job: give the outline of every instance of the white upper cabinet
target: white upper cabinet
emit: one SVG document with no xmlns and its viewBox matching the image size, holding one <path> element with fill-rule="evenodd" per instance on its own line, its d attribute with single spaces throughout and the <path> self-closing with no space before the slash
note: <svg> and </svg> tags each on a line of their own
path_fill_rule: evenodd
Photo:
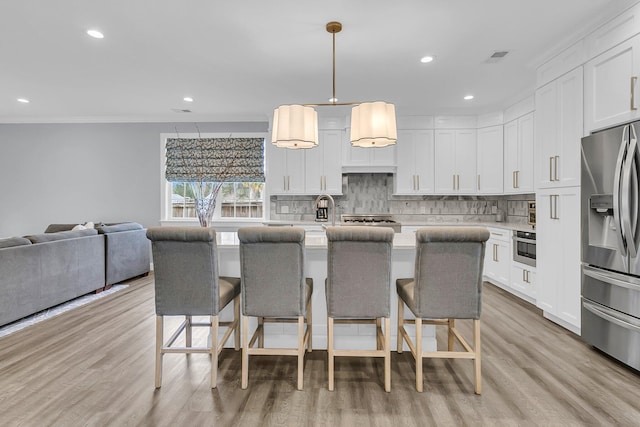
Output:
<svg viewBox="0 0 640 427">
<path fill-rule="evenodd" d="M 436 129 L 435 134 L 435 192 L 441 194 L 475 194 L 477 186 L 476 163 L 476 130 L 469 129 L 457 130 Z"/>
<path fill-rule="evenodd" d="M 267 143 L 266 156 L 266 184 L 270 195 L 287 194 L 305 194 L 305 150 L 296 150 L 283 148 L 279 148 L 270 143 Z"/>
<path fill-rule="evenodd" d="M 584 130 L 586 134 L 596 130 L 605 128 L 640 118 L 640 111 L 637 107 L 640 103 L 639 81 L 637 81 L 640 76 L 640 36 L 636 36 L 608 50 L 586 63 L 584 73 L 584 114 Z"/>
<path fill-rule="evenodd" d="M 533 193 L 534 189 L 534 113 L 532 112 L 509 122 L 504 125 L 504 193 L 509 194 L 520 194 Z"/>
<path fill-rule="evenodd" d="M 503 194 L 503 126 L 499 125 L 480 129 L 477 132 L 477 188 L 478 194 Z"/>
<path fill-rule="evenodd" d="M 580 185 L 580 142 L 583 135 L 583 71 L 581 66 L 540 88 L 536 92 L 536 162 L 537 168 L 536 179 L 536 188 L 547 188 L 576 186 Z"/>
<path fill-rule="evenodd" d="M 347 141 L 342 145 L 342 164 L 343 172 L 394 172 L 396 163 L 396 146 L 394 145 L 381 148 L 370 148 L 356 147 L 352 146 L 348 140 L 350 134 L 350 130 L 348 127 L 346 130 Z"/>
<path fill-rule="evenodd" d="M 342 157 L 341 147 L 343 130 L 319 130 L 319 146 L 305 151 L 305 192 L 311 194 L 319 194 L 323 193 L 336 194 L 342 194 L 342 165 L 341 161 Z"/>
<path fill-rule="evenodd" d="M 394 194 L 432 194 L 434 191 L 434 130 L 398 130 L 398 140 L 396 148 L 397 166 L 394 182 Z"/>
</svg>

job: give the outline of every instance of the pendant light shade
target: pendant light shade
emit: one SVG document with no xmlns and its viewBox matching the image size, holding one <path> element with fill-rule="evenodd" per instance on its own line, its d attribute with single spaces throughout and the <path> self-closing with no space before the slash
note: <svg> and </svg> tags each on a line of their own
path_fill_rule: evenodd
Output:
<svg viewBox="0 0 640 427">
<path fill-rule="evenodd" d="M 283 105 L 274 110 L 273 124 L 272 129 L 272 143 L 278 147 L 291 148 L 289 149 L 312 148 L 318 146 L 318 125 L 317 112 L 311 107 L 300 105 Z"/>
<path fill-rule="evenodd" d="M 383 147 L 395 144 L 397 140 L 395 105 L 379 101 L 362 103 L 353 107 L 351 114 L 351 134 L 350 139 L 353 146 L 369 148 L 376 147 Z"/>
</svg>

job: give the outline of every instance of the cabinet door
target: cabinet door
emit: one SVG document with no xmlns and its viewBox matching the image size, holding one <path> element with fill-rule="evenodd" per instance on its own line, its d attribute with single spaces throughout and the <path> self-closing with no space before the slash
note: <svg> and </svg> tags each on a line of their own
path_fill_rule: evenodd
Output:
<svg viewBox="0 0 640 427">
<path fill-rule="evenodd" d="M 341 142 L 342 136 L 340 130 L 321 130 L 319 133 L 319 146 L 305 151 L 305 192 L 311 195 L 324 193 L 335 194 L 342 194 L 342 185 L 341 170 L 342 166 L 341 157 Z"/>
<path fill-rule="evenodd" d="M 324 169 L 325 145 L 322 130 L 319 133 L 319 143 L 317 147 L 305 150 L 305 191 L 310 194 L 320 194 L 324 192 Z"/>
<path fill-rule="evenodd" d="M 516 177 L 516 182 L 518 193 L 534 193 L 534 113 L 530 113 L 518 119 L 518 138 L 519 142 L 518 146 L 519 168 Z"/>
<path fill-rule="evenodd" d="M 374 166 L 395 166 L 396 162 L 396 145 L 379 148 L 369 148 L 370 154 L 370 164 Z"/>
<path fill-rule="evenodd" d="M 547 312 L 570 325 L 575 330 L 580 329 L 580 298 L 581 294 L 580 271 L 580 187 L 567 187 L 540 191 L 537 195 L 537 243 L 536 247 L 537 257 L 537 306 Z"/>
<path fill-rule="evenodd" d="M 340 130 L 324 130 L 321 134 L 321 139 L 323 146 L 323 177 L 323 192 L 330 194 L 342 194 L 342 159 L 341 155 L 342 145 L 342 136 L 343 132 Z"/>
<path fill-rule="evenodd" d="M 536 92 L 536 140 L 537 188 L 566 187 L 580 185 L 580 141 L 583 133 L 582 68 L 579 68 L 551 82 Z"/>
<path fill-rule="evenodd" d="M 511 287 L 520 293 L 531 298 L 532 300 L 536 298 L 535 279 L 536 273 L 534 269 L 526 265 L 514 262 L 511 267 Z"/>
<path fill-rule="evenodd" d="M 265 173 L 266 177 L 266 186 L 270 195 L 286 194 L 286 149 L 275 147 L 273 144 L 266 142 L 266 169 Z"/>
<path fill-rule="evenodd" d="M 435 130 L 435 164 L 434 168 L 435 176 L 435 189 L 436 193 L 450 194 L 456 192 L 456 179 L 455 175 L 456 147 L 455 130 Z"/>
<path fill-rule="evenodd" d="M 546 188 L 553 187 L 555 182 L 555 165 L 557 138 L 558 109 L 557 100 L 557 85 L 556 81 L 552 81 L 536 91 L 536 154 L 537 176 L 537 188 Z"/>
<path fill-rule="evenodd" d="M 517 193 L 515 173 L 518 169 L 518 124 L 517 120 L 510 121 L 504 125 L 504 149 L 505 153 L 504 182 L 504 193 Z"/>
<path fill-rule="evenodd" d="M 509 285 L 509 268 L 511 259 L 509 249 L 509 245 L 506 241 L 495 239 L 489 239 L 486 244 L 485 249 L 484 275 L 491 281 L 506 285 Z"/>
<path fill-rule="evenodd" d="M 558 131 L 557 166 L 556 183 L 560 186 L 567 187 L 580 185 L 581 149 L 581 139 L 583 135 L 583 71 L 581 67 L 557 79 Z"/>
<path fill-rule="evenodd" d="M 396 152 L 397 158 L 397 166 L 394 181 L 394 194 L 415 194 L 417 190 L 415 169 L 416 159 L 414 154 L 417 135 L 415 131 L 407 130 L 398 130 L 398 140 Z"/>
<path fill-rule="evenodd" d="M 479 194 L 503 194 L 503 126 L 494 126 L 478 130 L 477 151 L 477 169 L 478 167 L 477 189 Z"/>
<path fill-rule="evenodd" d="M 305 155 L 308 150 L 300 149 L 294 150 L 284 148 L 286 159 L 287 194 L 305 194 Z"/>
<path fill-rule="evenodd" d="M 585 133 L 619 124 L 639 118 L 639 110 L 636 109 L 640 103 L 638 85 L 637 83 L 633 91 L 633 79 L 639 77 L 640 63 L 640 36 L 636 36 L 603 53 L 587 63 L 585 67 L 585 84 L 584 88 L 585 100 Z"/>
<path fill-rule="evenodd" d="M 417 192 L 420 194 L 432 194 L 434 191 L 434 130 L 419 130 L 415 131 L 414 148 L 415 171 Z M 398 168 L 401 164 L 398 160 Z M 400 149 L 398 144 L 397 149 Z"/>
<path fill-rule="evenodd" d="M 561 234 L 561 225 L 559 221 L 554 219 L 553 211 L 556 201 L 557 194 L 550 190 L 545 190 L 537 193 L 536 198 L 536 263 L 538 282 L 536 305 L 544 311 L 552 314 L 556 314 L 558 296 L 557 287 L 559 279 L 562 274 L 562 262 L 560 258 L 562 241 L 558 238 Z"/>
<path fill-rule="evenodd" d="M 457 130 L 455 133 L 455 143 L 456 147 L 455 162 L 455 172 L 457 176 L 457 192 L 467 194 L 475 194 L 477 186 L 477 153 L 476 130 Z"/>
</svg>

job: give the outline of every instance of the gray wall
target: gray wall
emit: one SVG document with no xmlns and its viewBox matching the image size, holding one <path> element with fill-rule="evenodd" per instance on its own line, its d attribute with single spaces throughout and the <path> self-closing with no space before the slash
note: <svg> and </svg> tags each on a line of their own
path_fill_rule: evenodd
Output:
<svg viewBox="0 0 640 427">
<path fill-rule="evenodd" d="M 111 123 L 107 124 L 0 124 L 0 179 L 3 184 L 0 196 L 0 238 L 42 232 L 49 223 L 80 223 L 88 221 L 116 222 L 121 221 L 135 221 L 147 226 L 159 225 L 161 211 L 160 200 L 161 183 L 160 164 L 160 133 L 197 133 L 194 123 Z M 197 123 L 201 133 L 234 132 L 267 132 L 268 122 L 231 122 L 227 123 Z"/>
</svg>

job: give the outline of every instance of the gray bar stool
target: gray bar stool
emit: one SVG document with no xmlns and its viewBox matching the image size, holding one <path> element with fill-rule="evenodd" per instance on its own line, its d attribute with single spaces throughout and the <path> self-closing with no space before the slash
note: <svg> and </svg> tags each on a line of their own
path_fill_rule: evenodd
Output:
<svg viewBox="0 0 640 427">
<path fill-rule="evenodd" d="M 311 278 L 305 278 L 304 271 L 305 249 L 305 229 L 297 227 L 246 227 L 238 229 L 238 237 L 240 241 L 240 253 L 243 326 L 242 365 L 242 390 L 248 387 L 248 367 L 249 355 L 296 355 L 298 359 L 298 368 L 297 389 L 303 390 L 303 366 L 305 349 L 311 350 L 312 315 L 311 302 L 313 283 Z M 290 322 L 298 324 L 298 339 L 297 348 L 264 348 L 264 322 Z M 258 325 L 249 342 L 248 325 L 248 317 L 258 317 Z M 258 340 L 258 348 L 253 347 Z"/>
<path fill-rule="evenodd" d="M 178 227 L 150 227 L 147 231 L 147 237 L 151 240 L 154 269 L 156 320 L 156 360 L 155 387 L 160 388 L 162 380 L 162 361 L 165 353 L 208 353 L 211 357 L 211 388 L 216 388 L 217 382 L 218 356 L 229 337 L 234 331 L 235 349 L 239 350 L 240 338 L 239 318 L 240 306 L 240 279 L 233 277 L 219 277 L 216 236 L 214 228 Z M 211 345 L 204 347 L 192 347 L 192 328 L 195 326 L 211 327 Z M 185 319 L 164 345 L 164 316 L 178 316 L 184 315 Z M 234 320 L 230 322 L 219 322 L 219 312 L 234 300 Z M 185 331 L 185 347 L 176 347 L 172 344 Z M 192 316 L 210 316 L 210 322 L 192 322 Z M 222 339 L 218 341 L 218 326 L 226 326 L 227 330 Z"/>
<path fill-rule="evenodd" d="M 410 348 L 416 364 L 416 390 L 423 392 L 422 358 L 461 358 L 474 360 L 475 394 L 481 394 L 481 357 L 480 326 L 482 279 L 485 246 L 490 234 L 485 228 L 459 227 L 429 227 L 420 229 L 416 233 L 416 257 L 414 278 L 398 279 L 396 283 L 398 298 L 398 329 L 397 352 L 403 352 L 403 338 Z M 448 325 L 448 351 L 423 352 L 421 324 Z M 473 319 L 473 349 L 464 339 L 455 326 L 455 319 Z M 414 345 L 404 327 L 404 323 L 415 323 L 416 336 Z M 415 316 L 415 320 L 404 319 L 404 303 Z M 454 351 L 454 337 L 462 346 L 465 351 Z"/>
<path fill-rule="evenodd" d="M 328 390 L 334 390 L 334 356 L 384 357 L 384 383 L 385 391 L 389 392 L 391 387 L 390 372 L 390 303 L 391 281 L 391 259 L 394 233 L 392 229 L 362 226 L 344 226 L 340 227 L 327 227 L 328 253 L 328 268 L 326 284 L 326 292 L 328 323 Z M 334 323 L 376 323 L 376 350 L 334 350 Z M 384 320 L 384 333 L 381 327 Z"/>
</svg>

